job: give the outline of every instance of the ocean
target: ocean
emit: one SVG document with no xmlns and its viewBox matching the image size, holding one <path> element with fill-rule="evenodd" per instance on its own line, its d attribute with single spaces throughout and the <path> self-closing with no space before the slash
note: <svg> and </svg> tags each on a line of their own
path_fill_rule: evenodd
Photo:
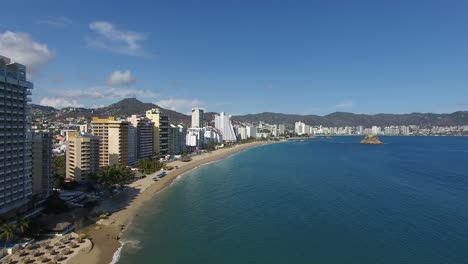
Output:
<svg viewBox="0 0 468 264">
<path fill-rule="evenodd" d="M 216 263 L 322 263 L 331 264 L 354 263 L 358 264 L 433 263 L 468 263 L 468 137 L 380 137 L 386 144 L 374 146 L 359 144 L 360 137 L 312 138 L 303 142 L 289 142 L 252 148 L 223 160 L 202 166 L 183 175 L 143 206 L 122 239 L 124 243 L 118 263 L 153 263 L 164 264 L 187 263 L 199 264 Z"/>
</svg>

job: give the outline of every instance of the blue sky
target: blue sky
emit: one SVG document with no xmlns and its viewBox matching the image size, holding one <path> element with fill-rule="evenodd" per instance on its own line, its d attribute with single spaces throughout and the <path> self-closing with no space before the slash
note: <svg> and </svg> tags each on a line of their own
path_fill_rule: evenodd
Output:
<svg viewBox="0 0 468 264">
<path fill-rule="evenodd" d="M 72 106 L 105 106 L 126 97 L 132 97 L 183 112 L 188 112 L 191 107 L 199 106 L 211 111 L 224 111 L 235 114 L 256 113 L 265 111 L 304 114 L 326 114 L 337 111 L 365 113 L 449 112 L 468 109 L 468 1 L 187 1 L 174 1 L 65 1 L 6 1 L 2 5 L 9 12 L 3 12 L 0 27 L 0 53 L 28 66 L 28 75 L 34 83 L 33 102 L 59 107 Z"/>
</svg>

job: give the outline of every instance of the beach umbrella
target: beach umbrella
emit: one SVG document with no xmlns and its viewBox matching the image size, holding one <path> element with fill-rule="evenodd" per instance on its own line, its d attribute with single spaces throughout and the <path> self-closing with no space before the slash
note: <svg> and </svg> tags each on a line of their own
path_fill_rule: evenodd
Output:
<svg viewBox="0 0 468 264">
<path fill-rule="evenodd" d="M 25 256 L 29 254 L 27 251 L 23 250 L 22 249 L 19 253 L 20 258 L 21 257 Z"/>
<path fill-rule="evenodd" d="M 87 238 L 87 235 L 84 233 L 80 233 L 79 236 L 82 240 L 83 239 Z"/>
<path fill-rule="evenodd" d="M 39 251 L 37 250 L 33 250 L 32 252 L 31 250 L 31 255 L 34 256 L 36 256 L 37 255 Z"/>
<path fill-rule="evenodd" d="M 59 254 L 55 256 L 54 259 L 55 261 L 59 261 L 64 257 L 60 254 Z"/>
<path fill-rule="evenodd" d="M 32 260 L 28 257 L 26 257 L 21 260 L 25 263 L 29 263 L 30 260 Z"/>
</svg>

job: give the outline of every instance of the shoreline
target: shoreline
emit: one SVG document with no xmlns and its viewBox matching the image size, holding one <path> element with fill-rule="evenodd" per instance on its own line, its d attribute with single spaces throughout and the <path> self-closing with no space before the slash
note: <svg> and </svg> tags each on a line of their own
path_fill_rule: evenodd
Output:
<svg viewBox="0 0 468 264">
<path fill-rule="evenodd" d="M 85 263 L 89 264 L 108 263 L 112 263 L 117 260 L 115 254 L 120 251 L 123 244 L 119 241 L 121 233 L 130 225 L 134 217 L 138 216 L 137 212 L 142 205 L 160 191 L 171 185 L 179 176 L 200 166 L 227 158 L 242 151 L 255 147 L 274 143 L 276 142 L 253 142 L 222 149 L 192 157 L 192 161 L 188 162 L 175 161 L 168 164 L 174 167 L 178 165 L 179 169 L 174 169 L 170 171 L 166 171 L 167 175 L 163 178 L 156 182 L 152 180 L 153 175 L 158 175 L 159 171 L 129 185 L 132 189 L 139 189 L 139 192 L 133 197 L 126 197 L 123 208 L 118 209 L 107 218 L 109 219 L 101 220 L 79 231 L 86 233 L 91 239 L 93 243 L 93 248 L 87 255 L 81 255 L 69 263 Z"/>
</svg>

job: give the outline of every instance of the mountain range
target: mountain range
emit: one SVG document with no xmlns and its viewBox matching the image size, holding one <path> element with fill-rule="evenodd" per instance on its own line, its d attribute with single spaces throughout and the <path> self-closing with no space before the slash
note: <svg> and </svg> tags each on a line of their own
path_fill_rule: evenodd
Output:
<svg viewBox="0 0 468 264">
<path fill-rule="evenodd" d="M 357 126 L 361 125 L 367 127 L 375 125 L 380 126 L 403 125 L 417 125 L 425 127 L 430 126 L 457 126 L 468 125 L 468 111 L 457 111 L 457 112 L 446 114 L 424 113 L 396 114 L 377 114 L 373 115 L 365 114 L 358 114 L 343 112 L 337 112 L 322 116 L 314 115 L 304 115 L 288 114 L 267 112 L 254 114 L 232 116 L 233 122 L 257 123 L 261 121 L 270 124 L 286 124 L 288 128 L 293 126 L 295 122 L 301 121 L 309 125 L 319 125 L 336 127 L 345 126 Z M 189 125 L 191 120 L 190 116 L 182 113 L 160 107 L 151 103 L 144 103 L 135 98 L 127 98 L 118 102 L 102 108 L 74 108 L 70 107 L 61 109 L 56 109 L 52 107 L 33 104 L 30 106 L 32 118 L 43 117 L 47 117 L 51 122 L 61 121 L 63 122 L 70 118 L 80 118 L 90 119 L 94 116 L 108 117 L 106 116 L 127 117 L 133 114 L 137 114 L 144 115 L 146 110 L 153 108 L 160 108 L 163 113 L 169 116 L 171 123 Z M 208 121 L 212 121 L 215 113 L 211 112 L 206 112 L 204 118 Z"/>
</svg>

